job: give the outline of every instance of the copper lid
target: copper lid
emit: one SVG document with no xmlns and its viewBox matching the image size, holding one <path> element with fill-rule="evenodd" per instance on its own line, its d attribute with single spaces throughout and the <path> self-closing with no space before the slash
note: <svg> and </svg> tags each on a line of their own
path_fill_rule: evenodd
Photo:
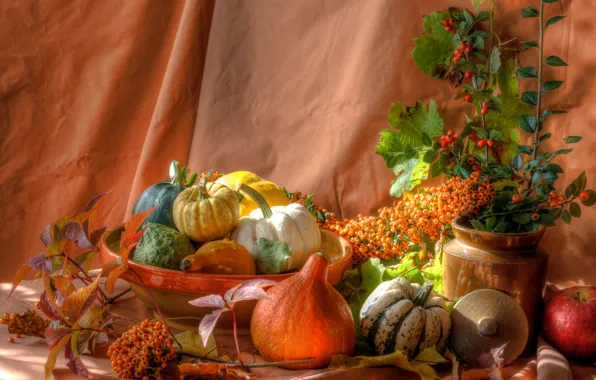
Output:
<svg viewBox="0 0 596 380">
<path fill-rule="evenodd" d="M 452 328 L 450 338 L 450 343 L 459 357 L 469 364 L 476 365 L 478 359 L 483 353 L 488 354 L 491 350 L 505 345 L 503 355 L 504 365 L 513 361 L 522 353 L 528 339 L 528 321 L 520 305 L 510 296 L 504 292 L 492 289 L 479 289 L 464 296 L 457 302 L 451 314 Z"/>
</svg>

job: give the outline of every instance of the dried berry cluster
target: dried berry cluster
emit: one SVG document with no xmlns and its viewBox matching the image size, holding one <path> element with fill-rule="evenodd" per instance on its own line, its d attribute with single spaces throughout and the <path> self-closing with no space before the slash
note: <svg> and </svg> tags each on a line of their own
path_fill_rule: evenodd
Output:
<svg viewBox="0 0 596 380">
<path fill-rule="evenodd" d="M 211 171 L 201 173 L 200 177 L 199 175 L 199 180 L 203 179 L 201 178 L 206 178 L 206 181 L 209 182 L 214 182 L 218 179 L 223 176 L 222 174 L 216 171 L 212 170 L 209 170 Z"/>
<path fill-rule="evenodd" d="M 358 216 L 358 220 L 345 220 L 326 227 L 337 233 L 351 242 L 354 248 L 354 262 L 366 261 L 369 257 L 377 257 L 387 260 L 403 254 L 412 250 L 412 244 L 421 243 L 425 234 L 431 241 L 437 241 L 446 227 L 450 225 L 452 220 L 456 217 L 464 214 L 471 215 L 475 214 L 488 204 L 494 194 L 492 187 L 489 183 L 481 180 L 479 174 L 474 172 L 469 179 L 463 180 L 459 177 L 454 177 L 447 180 L 440 186 L 421 189 L 421 192 L 410 197 L 405 197 L 392 207 L 385 207 L 378 210 L 378 215 L 372 216 Z"/>
<path fill-rule="evenodd" d="M 120 378 L 129 379 L 146 379 L 155 378 L 159 376 L 160 371 L 166 368 L 169 362 L 175 360 L 178 354 L 176 349 L 172 346 L 174 342 L 167 327 L 162 321 L 152 321 L 147 319 L 133 327 L 121 336 L 109 347 L 108 354 L 110 356 L 112 367 Z"/>
<path fill-rule="evenodd" d="M 37 314 L 35 310 L 27 310 L 23 312 L 10 314 L 5 313 L 0 321 L 0 324 L 6 324 L 8 328 L 9 333 L 14 334 L 16 338 L 20 338 L 22 336 L 33 336 L 43 338 L 45 338 L 45 331 L 48 326 L 50 321 L 43 318 Z M 14 339 L 10 337 L 9 341 L 14 341 Z"/>
</svg>

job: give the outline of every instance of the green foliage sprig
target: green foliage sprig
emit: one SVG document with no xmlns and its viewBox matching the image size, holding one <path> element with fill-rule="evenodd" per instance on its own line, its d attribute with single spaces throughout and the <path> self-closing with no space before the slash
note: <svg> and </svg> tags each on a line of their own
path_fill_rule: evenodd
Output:
<svg viewBox="0 0 596 380">
<path fill-rule="evenodd" d="M 564 110 L 542 109 L 543 94 L 558 89 L 564 82 L 559 80 L 543 80 L 543 66 L 567 66 L 566 62 L 556 56 L 543 57 L 545 31 L 565 17 L 555 16 L 543 21 L 544 5 L 558 0 L 540 0 L 539 8 L 533 5 L 521 10 L 522 18 L 539 18 L 539 40 L 522 41 L 516 38 L 503 42 L 494 30 L 494 0 L 490 4 L 487 10 L 480 10 L 483 0 L 474 0 L 475 12 L 451 8 L 445 12 L 434 12 L 424 18 L 424 34 L 414 39 L 413 59 L 422 71 L 433 78 L 448 79 L 456 92 L 455 98 L 472 104 L 476 112 L 472 115 L 465 114 L 465 123 L 458 133 L 445 127 L 433 100 L 427 107 L 421 102 L 410 108 L 400 103 L 392 104 L 388 118 L 390 129 L 382 131 L 377 150 L 395 174 L 390 193 L 396 197 L 418 185 L 429 176 L 434 177 L 439 175 L 469 177 L 473 171 L 490 180 L 494 189 L 493 198 L 488 207 L 471 221 L 476 229 L 497 232 L 517 232 L 534 231 L 542 225 L 551 227 L 559 217 L 566 223 L 581 215 L 580 202 L 587 207 L 596 203 L 596 192 L 586 189 L 586 176 L 584 172 L 563 190 L 557 191 L 557 179 L 564 169 L 553 160 L 572 151 L 568 146 L 581 140 L 580 136 L 569 136 L 563 139 L 560 147 L 552 152 L 543 151 L 540 146 L 553 135 L 543 130 L 543 122 L 552 115 L 563 114 Z M 520 53 L 533 48 L 539 49 L 539 66 L 520 66 Z M 536 91 L 519 92 L 518 78 L 537 80 Z M 531 145 L 522 145 L 520 141 L 525 133 L 530 134 Z"/>
</svg>

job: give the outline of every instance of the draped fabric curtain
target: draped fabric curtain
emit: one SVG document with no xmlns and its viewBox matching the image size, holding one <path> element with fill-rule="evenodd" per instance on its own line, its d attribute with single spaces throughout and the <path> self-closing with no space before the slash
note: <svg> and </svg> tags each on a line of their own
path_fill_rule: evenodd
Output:
<svg viewBox="0 0 596 380">
<path fill-rule="evenodd" d="M 4 264 L 0 269 L 0 279 L 6 282 L 21 263 L 43 249 L 38 237 L 46 224 L 83 207 L 92 196 L 111 189 L 100 216 L 111 227 L 129 217 L 136 198 L 146 187 L 167 177 L 169 162 L 175 159 L 198 171 L 214 169 L 223 173 L 244 168 L 293 190 L 316 194 L 315 201 L 345 217 L 371 213 L 394 200 L 387 194 L 393 175 L 375 151 L 379 131 L 387 127 L 385 119 L 391 102 L 400 101 L 408 104 L 435 99 L 445 124 L 457 130 L 464 122 L 462 111 L 473 111 L 460 100 L 455 100 L 448 83 L 424 76 L 411 59 L 412 39 L 422 32 L 422 15 L 451 6 L 470 7 L 470 0 L 305 0 L 289 2 L 281 0 L 71 1 L 26 1 L 0 3 L 0 208 L 0 244 Z M 595 51 L 591 44 L 596 32 L 592 20 L 596 6 L 591 0 L 562 0 L 548 9 L 566 14 L 566 19 L 546 32 L 546 53 L 558 55 L 570 64 L 569 68 L 549 68 L 545 74 L 566 81 L 561 90 L 546 96 L 546 105 L 567 110 L 568 114 L 548 121 L 553 147 L 566 135 L 585 136 L 570 157 L 557 160 L 566 170 L 560 182 L 570 182 L 585 168 L 589 187 L 596 188 L 592 128 L 596 113 L 591 104 L 595 97 Z M 550 254 L 549 279 L 556 282 L 575 279 L 595 284 L 596 257 L 589 248 L 596 243 L 593 225 L 596 211 L 584 208 L 581 221 L 551 229 L 542 243 Z M 505 38 L 536 39 L 536 19 L 522 21 L 519 9 L 531 3 L 527 0 L 496 1 L 496 30 Z M 533 52 L 522 55 L 522 64 L 533 64 L 537 58 Z M 522 81 L 522 87 L 536 86 L 532 81 Z"/>
</svg>

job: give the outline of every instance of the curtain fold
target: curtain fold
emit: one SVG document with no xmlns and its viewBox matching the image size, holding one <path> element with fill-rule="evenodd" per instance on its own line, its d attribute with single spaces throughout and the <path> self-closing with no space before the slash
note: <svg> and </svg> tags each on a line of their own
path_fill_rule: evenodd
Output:
<svg viewBox="0 0 596 380">
<path fill-rule="evenodd" d="M 370 213 L 393 202 L 388 192 L 393 175 L 375 151 L 379 131 L 387 127 L 386 116 L 391 103 L 435 100 L 446 125 L 455 129 L 463 127 L 463 111 L 472 112 L 468 104 L 454 98 L 448 83 L 425 77 L 411 59 L 412 39 L 422 33 L 422 15 L 451 6 L 470 7 L 470 0 L 323 0 L 284 1 L 280 0 L 182 0 L 159 2 L 144 0 L 94 2 L 89 0 L 36 2 L 29 0 L 0 3 L 0 220 L 5 221 L 0 236 L 5 263 L 0 270 L 0 280 L 8 280 L 19 265 L 42 249 L 37 237 L 46 224 L 81 207 L 94 195 L 113 188 L 101 216 L 110 226 L 121 222 L 130 214 L 137 197 L 146 187 L 167 177 L 169 162 L 175 158 L 198 172 L 213 169 L 223 172 L 249 169 L 292 190 L 316 194 L 315 201 L 348 217 Z M 566 109 L 569 114 L 551 118 L 546 125 L 553 134 L 549 144 L 554 147 L 567 135 L 585 136 L 571 156 L 557 160 L 566 169 L 559 182 L 568 183 L 586 169 L 589 187 L 596 188 L 592 129 L 596 111 L 591 105 L 596 98 L 595 51 L 589 42 L 596 32 L 592 20 L 596 7 L 590 0 L 562 0 L 548 7 L 550 14 L 565 9 L 566 19 L 546 31 L 547 55 L 558 55 L 571 65 L 567 68 L 548 68 L 545 77 L 566 80 L 561 89 L 545 96 L 547 106 Z M 596 267 L 596 258 L 589 250 L 596 242 L 592 227 L 596 211 L 584 207 L 581 221 L 550 229 L 542 245 L 550 253 L 549 280 L 582 280 L 596 285 L 592 273 Z M 524 40 L 536 39 L 536 19 L 521 20 L 519 8 L 530 4 L 525 0 L 497 1 L 495 27 L 505 40 L 517 35 Z M 536 63 L 534 51 L 521 56 L 522 66 Z M 535 86 L 533 81 L 520 81 L 523 90 Z"/>
</svg>

